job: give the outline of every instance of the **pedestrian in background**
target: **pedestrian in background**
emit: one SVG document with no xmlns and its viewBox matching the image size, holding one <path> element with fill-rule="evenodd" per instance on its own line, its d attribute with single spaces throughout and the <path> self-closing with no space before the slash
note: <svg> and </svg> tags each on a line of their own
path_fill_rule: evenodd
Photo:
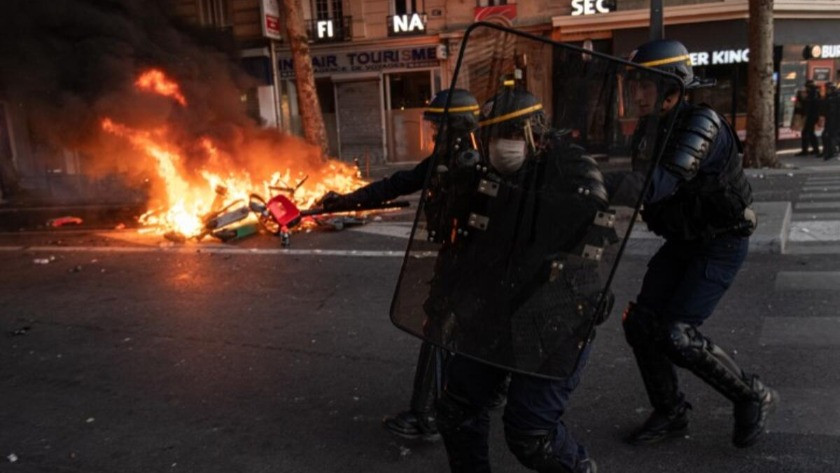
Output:
<svg viewBox="0 0 840 473">
<path fill-rule="evenodd" d="M 805 156 L 812 155 L 820 156 L 820 152 L 818 140 L 815 132 L 815 128 L 820 116 L 820 99 L 819 92 L 815 84 L 812 80 L 807 80 L 805 86 L 806 90 L 802 100 L 802 109 L 804 116 L 804 122 L 801 134 L 801 151 L 795 156 Z"/>
</svg>

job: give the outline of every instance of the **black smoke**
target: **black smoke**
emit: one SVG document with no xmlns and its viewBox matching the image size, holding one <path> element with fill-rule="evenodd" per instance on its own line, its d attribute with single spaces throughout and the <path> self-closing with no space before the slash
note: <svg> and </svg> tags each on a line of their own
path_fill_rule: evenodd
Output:
<svg viewBox="0 0 840 473">
<path fill-rule="evenodd" d="M 102 132 L 99 125 L 104 116 L 133 127 L 152 127 L 168 125 L 191 164 L 189 169 L 197 169 L 207 157 L 205 151 L 194 144 L 198 137 L 210 136 L 234 165 L 253 166 L 249 148 L 289 148 L 289 137 L 260 129 L 246 113 L 241 98 L 242 91 L 251 85 L 251 79 L 240 70 L 230 34 L 193 27 L 175 19 L 173 2 L 163 0 L 0 0 L 0 98 L 25 110 L 32 138 L 47 150 L 73 149 L 85 152 L 87 170 L 108 169 L 122 162 L 141 163 L 149 159 L 119 140 Z M 137 91 L 133 85 L 139 73 L 152 67 L 159 68 L 179 83 L 189 107 L 182 107 L 170 98 Z"/>
</svg>

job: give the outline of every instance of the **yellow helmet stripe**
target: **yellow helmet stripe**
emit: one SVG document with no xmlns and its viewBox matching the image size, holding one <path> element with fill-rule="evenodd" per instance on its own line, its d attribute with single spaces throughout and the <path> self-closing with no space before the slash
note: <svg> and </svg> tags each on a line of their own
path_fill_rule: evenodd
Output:
<svg viewBox="0 0 840 473">
<path fill-rule="evenodd" d="M 690 61 L 690 55 L 687 54 L 683 55 L 677 56 L 641 63 L 639 65 L 647 67 L 654 67 L 660 65 L 678 62 L 685 61 Z"/>
<path fill-rule="evenodd" d="M 471 111 L 477 114 L 479 111 L 479 105 L 468 105 L 470 106 L 456 107 L 450 107 L 449 110 L 450 113 L 458 113 L 467 112 Z M 429 107 L 425 110 L 432 113 L 443 113 L 445 109 L 443 108 L 433 108 Z"/>
<path fill-rule="evenodd" d="M 486 126 L 491 125 L 515 118 L 532 112 L 537 111 L 542 109 L 542 104 L 538 102 L 538 104 L 522 109 L 503 115 L 479 122 L 479 126 Z"/>
</svg>

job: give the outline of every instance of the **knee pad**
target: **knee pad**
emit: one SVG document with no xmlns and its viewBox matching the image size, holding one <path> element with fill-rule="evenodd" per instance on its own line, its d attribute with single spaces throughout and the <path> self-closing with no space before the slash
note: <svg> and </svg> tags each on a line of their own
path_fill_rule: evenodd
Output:
<svg viewBox="0 0 840 473">
<path fill-rule="evenodd" d="M 708 340 L 693 325 L 681 322 L 673 322 L 668 325 L 668 331 L 666 341 L 666 350 L 669 357 L 674 364 L 683 367 L 692 367 L 703 358 L 707 350 Z"/>
<path fill-rule="evenodd" d="M 436 421 L 438 429 L 443 435 L 453 432 L 471 420 L 477 417 L 477 411 L 465 400 L 445 390 L 436 403 Z"/>
<path fill-rule="evenodd" d="M 522 465 L 530 469 L 543 473 L 571 473 L 569 469 L 561 463 L 559 458 L 555 455 L 553 446 L 555 438 L 555 433 L 543 430 L 522 432 L 505 427 L 505 434 L 506 441 L 510 450 Z"/>
<path fill-rule="evenodd" d="M 630 302 L 624 312 L 622 318 L 622 324 L 627 342 L 633 347 L 648 345 L 652 343 L 656 340 L 660 324 L 656 315 L 653 311 L 633 302 Z"/>
</svg>

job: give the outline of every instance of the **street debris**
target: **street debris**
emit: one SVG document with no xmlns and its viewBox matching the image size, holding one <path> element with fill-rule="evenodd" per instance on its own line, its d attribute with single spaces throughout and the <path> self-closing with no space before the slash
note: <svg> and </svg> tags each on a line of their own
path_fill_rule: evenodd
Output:
<svg viewBox="0 0 840 473">
<path fill-rule="evenodd" d="M 181 233 L 174 231 L 170 231 L 163 234 L 164 238 L 170 241 L 177 243 L 183 243 L 187 241 L 187 237 Z"/>
<path fill-rule="evenodd" d="M 116 230 L 122 230 L 126 228 L 126 225 L 122 223 L 118 223 L 114 228 Z"/>
<path fill-rule="evenodd" d="M 81 218 L 72 216 L 64 216 L 62 217 L 55 218 L 47 221 L 47 226 L 57 228 L 66 225 L 79 225 L 83 223 L 83 221 Z"/>
<path fill-rule="evenodd" d="M 267 187 L 271 192 L 279 192 L 267 200 L 258 194 L 250 194 L 246 202 L 242 199 L 229 201 L 230 193 L 224 185 L 218 185 L 215 189 L 216 195 L 209 211 L 200 217 L 200 225 L 196 230 L 180 230 L 171 229 L 162 235 L 166 241 L 176 244 L 182 244 L 190 240 L 200 241 L 209 235 L 225 243 L 235 242 L 256 234 L 261 230 L 268 234 L 280 237 L 282 247 L 289 247 L 292 230 L 297 228 L 308 233 L 315 226 L 327 227 L 338 231 L 350 226 L 363 225 L 367 222 L 365 216 L 358 216 L 357 212 L 381 209 L 389 209 L 406 207 L 410 204 L 406 201 L 384 202 L 371 205 L 324 209 L 320 201 L 307 210 L 300 210 L 293 199 L 295 193 L 307 178 L 306 176 L 294 186 L 281 181 Z M 376 217 L 375 221 L 382 221 L 381 217 Z"/>
<path fill-rule="evenodd" d="M 77 273 L 81 272 L 83 268 L 82 267 L 81 265 L 77 265 L 75 266 L 69 270 L 67 271 L 70 273 Z"/>
<path fill-rule="evenodd" d="M 47 258 L 37 258 L 33 259 L 33 263 L 36 264 L 45 265 L 50 263 L 56 259 L 55 256 L 52 256 L 52 255 Z"/>
<path fill-rule="evenodd" d="M 18 458 L 18 457 L 15 453 L 11 453 L 6 457 L 10 463 L 14 463 L 17 462 Z"/>
<path fill-rule="evenodd" d="M 22 336 L 27 334 L 30 329 L 31 331 L 31 326 L 24 326 L 20 328 L 13 331 L 9 332 L 9 336 Z"/>
<path fill-rule="evenodd" d="M 246 223 L 244 224 L 229 228 L 224 228 L 214 231 L 211 235 L 224 242 L 228 242 L 236 240 L 240 240 L 258 233 L 259 229 L 258 225 L 255 223 Z"/>
</svg>

